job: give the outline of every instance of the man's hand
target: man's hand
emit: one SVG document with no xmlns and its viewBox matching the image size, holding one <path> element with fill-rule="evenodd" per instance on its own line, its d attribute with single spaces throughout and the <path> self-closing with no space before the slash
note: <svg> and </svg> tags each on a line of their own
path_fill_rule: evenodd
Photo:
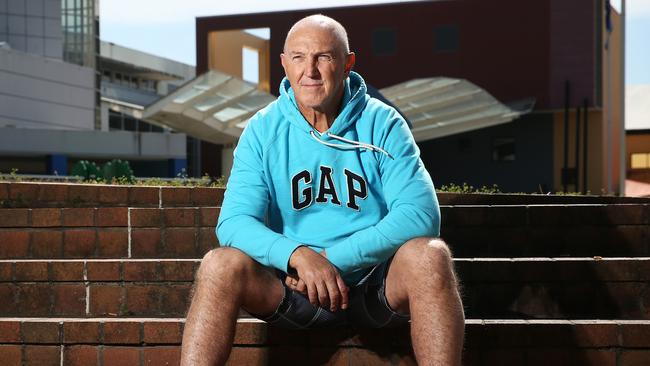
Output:
<svg viewBox="0 0 650 366">
<path fill-rule="evenodd" d="M 325 252 L 320 254 L 307 247 L 303 246 L 296 249 L 292 254 L 289 261 L 289 266 L 293 268 L 297 271 L 297 276 L 287 276 L 287 285 L 298 292 L 307 293 L 310 303 L 316 306 L 329 307 L 330 311 L 335 311 L 339 309 L 346 309 L 348 304 L 348 289 L 340 275 L 334 266 L 327 260 Z"/>
</svg>

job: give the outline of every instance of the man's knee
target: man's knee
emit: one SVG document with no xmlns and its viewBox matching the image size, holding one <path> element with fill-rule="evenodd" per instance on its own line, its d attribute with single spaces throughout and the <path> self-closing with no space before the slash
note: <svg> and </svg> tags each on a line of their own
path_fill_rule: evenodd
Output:
<svg viewBox="0 0 650 366">
<path fill-rule="evenodd" d="M 197 280 L 201 280 L 207 278 L 214 280 L 224 276 L 237 276 L 240 278 L 250 271 L 254 269 L 256 262 L 246 254 L 236 248 L 226 247 L 220 247 L 211 250 L 204 255 L 197 273 Z"/>
<path fill-rule="evenodd" d="M 453 262 L 451 252 L 445 242 L 441 238 L 425 237 L 421 237 L 408 240 L 399 250 L 397 254 L 402 256 L 404 261 L 411 272 L 410 276 L 414 279 L 434 279 L 443 282 L 455 282 L 455 277 L 453 271 Z"/>
</svg>

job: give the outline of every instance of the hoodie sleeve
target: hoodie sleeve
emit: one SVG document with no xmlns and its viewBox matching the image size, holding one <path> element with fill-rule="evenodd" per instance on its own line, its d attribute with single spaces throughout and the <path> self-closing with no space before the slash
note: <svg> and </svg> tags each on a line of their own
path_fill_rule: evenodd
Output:
<svg viewBox="0 0 650 366">
<path fill-rule="evenodd" d="M 344 274 L 380 263 L 392 256 L 401 245 L 413 238 L 427 236 L 439 236 L 440 228 L 440 210 L 432 181 L 419 156 L 419 150 L 405 121 L 394 110 L 389 117 L 390 122 L 381 147 L 393 155 L 393 159 L 381 153 L 378 159 L 383 193 L 388 210 L 388 214 L 376 224 L 353 234 L 340 242 L 326 249 L 328 259 Z"/>
<path fill-rule="evenodd" d="M 263 158 L 263 145 L 254 128 L 255 117 L 249 123 L 244 131 L 234 152 L 233 165 L 221 209 L 216 230 L 217 236 L 221 245 L 240 249 L 261 264 L 274 267 L 285 272 L 288 270 L 288 261 L 294 250 L 302 244 L 288 238 L 268 228 L 265 224 L 265 218 L 269 200 L 269 193 L 264 171 Z"/>
</svg>

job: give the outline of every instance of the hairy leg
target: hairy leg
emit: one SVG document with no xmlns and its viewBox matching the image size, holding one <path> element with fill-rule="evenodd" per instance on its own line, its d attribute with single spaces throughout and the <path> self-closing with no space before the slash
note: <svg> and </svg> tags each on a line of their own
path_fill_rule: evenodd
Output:
<svg viewBox="0 0 650 366">
<path fill-rule="evenodd" d="M 230 248 L 219 248 L 209 252 L 203 259 L 196 275 L 192 300 L 187 316 L 182 342 L 181 365 L 187 366 L 210 365 L 222 365 L 227 361 L 232 345 L 239 308 L 258 314 L 270 314 L 274 312 L 281 301 L 285 290 L 281 283 L 271 271 L 265 268 L 238 249 Z"/>
<path fill-rule="evenodd" d="M 401 313 L 411 313 L 411 335 L 414 352 L 419 365 L 460 365 L 464 335 L 464 314 L 450 252 L 444 241 L 438 238 L 417 238 L 407 242 L 396 252 L 388 272 L 386 282 L 386 295 L 389 305 L 395 310 Z"/>
</svg>

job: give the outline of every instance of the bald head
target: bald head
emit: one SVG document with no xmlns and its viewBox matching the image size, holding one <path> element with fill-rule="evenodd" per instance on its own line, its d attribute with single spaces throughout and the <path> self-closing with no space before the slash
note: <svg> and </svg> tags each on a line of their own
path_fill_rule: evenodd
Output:
<svg viewBox="0 0 650 366">
<path fill-rule="evenodd" d="M 293 25 L 287 34 L 284 45 L 284 51 L 286 52 L 287 48 L 287 44 L 291 37 L 301 30 L 307 28 L 319 28 L 327 31 L 332 35 L 336 42 L 336 48 L 340 50 L 346 54 L 350 53 L 349 48 L 349 43 L 346 30 L 339 22 L 331 18 L 321 14 L 317 14 L 315 15 L 311 15 L 301 19 Z"/>
</svg>

